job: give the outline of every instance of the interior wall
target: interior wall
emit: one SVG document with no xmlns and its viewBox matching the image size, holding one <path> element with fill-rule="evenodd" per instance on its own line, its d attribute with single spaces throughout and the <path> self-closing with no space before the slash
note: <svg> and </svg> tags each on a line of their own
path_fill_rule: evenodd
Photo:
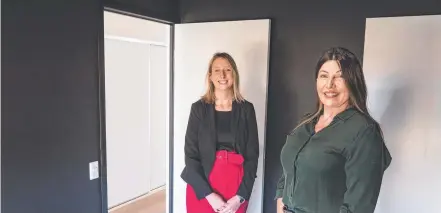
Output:
<svg viewBox="0 0 441 213">
<path fill-rule="evenodd" d="M 164 186 L 166 182 L 166 149 L 168 129 L 167 122 L 168 117 L 169 57 L 169 37 L 170 29 L 169 25 L 109 12 L 104 12 L 105 42 L 105 79 L 106 133 L 108 205 L 111 208 L 146 194 L 157 188 Z"/>
<path fill-rule="evenodd" d="M 1 213 L 2 210 L 1 205 L 1 182 L 2 184 L 1 177 L 1 121 L 0 124 L 0 213 Z M 0 43 L 0 98 L 1 96 L 1 41 Z M 1 23 L 1 0 L 0 1 L 0 42 L 1 40 L 1 28 L 2 30 Z M 0 122 L 1 120 L 1 97 L 0 99 Z"/>
<path fill-rule="evenodd" d="M 392 163 L 385 174 L 376 213 L 388 213 L 392 212 L 409 213 L 416 212 L 437 213 L 441 207 L 439 200 L 439 194 L 441 190 L 441 130 L 441 91 L 439 87 L 439 80 L 441 76 L 440 60 L 441 54 L 441 14 L 432 16 L 419 16 L 376 18 L 367 19 L 366 28 L 364 60 L 363 66 L 370 96 L 369 102 L 371 113 L 382 126 L 386 143 L 393 157 Z"/>
<path fill-rule="evenodd" d="M 407 1 L 394 0 L 390 1 L 375 0 L 371 1 L 333 1 L 317 0 L 311 1 L 253 0 L 231 1 L 180 0 L 180 10 L 182 23 L 213 21 L 238 20 L 262 18 L 271 18 L 272 22 L 268 100 L 267 139 L 265 165 L 264 212 L 273 212 L 275 208 L 275 203 L 274 199 L 276 183 L 281 173 L 281 168 L 279 159 L 281 146 L 285 143 L 285 136 L 296 124 L 301 115 L 313 109 L 315 102 L 313 71 L 316 62 L 322 51 L 332 46 L 343 46 L 348 48 L 363 59 L 365 28 L 365 21 L 367 17 L 412 15 L 435 14 L 441 14 L 441 2 L 437 0 Z"/>
<path fill-rule="evenodd" d="M 103 67 L 103 0 L 73 1 L 51 1 L 1 0 L 1 23 L 2 32 L 1 39 L 1 143 L 1 210 L 8 213 L 37 212 L 53 213 L 88 212 L 99 212 L 106 209 L 106 189 L 100 189 L 100 179 L 89 180 L 89 162 L 99 160 L 101 131 L 99 127 L 100 116 L 99 109 L 99 89 L 98 70 Z M 142 6 L 119 1 L 116 5 L 107 0 L 105 6 L 112 6 L 158 19 L 174 21 L 179 19 L 178 5 L 171 1 L 153 0 L 139 2 Z"/>
<path fill-rule="evenodd" d="M 98 83 L 99 53 L 98 49 L 103 26 L 101 2 L 97 0 L 79 1 L 52 1 L 2 0 L 1 85 L 1 150 L 2 212 L 9 213 L 37 212 L 54 213 L 102 212 L 100 179 L 89 180 L 89 162 L 99 160 L 100 137 Z"/>
</svg>

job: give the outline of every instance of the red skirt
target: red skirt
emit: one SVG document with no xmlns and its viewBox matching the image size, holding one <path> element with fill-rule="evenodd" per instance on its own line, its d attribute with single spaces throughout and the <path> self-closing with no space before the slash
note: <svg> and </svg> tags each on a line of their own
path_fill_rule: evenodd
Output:
<svg viewBox="0 0 441 213">
<path fill-rule="evenodd" d="M 232 152 L 228 152 L 223 150 L 216 152 L 216 159 L 212 170 L 209 176 L 209 183 L 214 192 L 218 194 L 223 197 L 225 202 L 226 202 L 231 198 L 236 195 L 242 180 L 243 176 L 243 163 L 244 159 L 242 155 Z M 211 206 L 205 198 L 198 200 L 194 191 L 192 187 L 187 184 L 186 195 L 186 201 L 187 213 L 215 213 Z M 235 213 L 245 213 L 247 209 L 248 205 L 248 201 L 245 201 Z"/>
</svg>

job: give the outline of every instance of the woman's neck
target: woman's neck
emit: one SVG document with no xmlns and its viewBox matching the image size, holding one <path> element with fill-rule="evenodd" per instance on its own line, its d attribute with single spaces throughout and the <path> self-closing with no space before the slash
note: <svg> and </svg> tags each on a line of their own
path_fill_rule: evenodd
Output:
<svg viewBox="0 0 441 213">
<path fill-rule="evenodd" d="M 215 98 L 216 96 L 215 106 L 216 110 L 221 111 L 230 111 L 232 108 L 232 103 L 233 97 L 231 92 L 227 91 L 215 91 Z"/>
<path fill-rule="evenodd" d="M 233 96 L 231 91 L 229 90 L 216 90 L 215 93 L 216 100 L 216 104 L 222 104 L 220 105 L 231 103 L 232 99 Z"/>
<path fill-rule="evenodd" d="M 323 116 L 326 120 L 331 119 L 332 119 L 338 114 L 342 112 L 348 108 L 348 105 L 346 104 L 341 105 L 343 106 L 335 107 L 328 107 L 324 106 L 323 112 Z"/>
</svg>

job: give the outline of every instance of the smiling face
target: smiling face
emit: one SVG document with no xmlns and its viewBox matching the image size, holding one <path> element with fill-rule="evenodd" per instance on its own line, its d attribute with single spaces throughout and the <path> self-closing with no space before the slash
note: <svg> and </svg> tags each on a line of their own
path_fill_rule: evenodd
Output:
<svg viewBox="0 0 441 213">
<path fill-rule="evenodd" d="M 211 69 L 210 80 L 213 84 L 216 90 L 231 90 L 234 83 L 233 69 L 231 65 L 227 59 L 220 57 L 213 61 Z"/>
<path fill-rule="evenodd" d="M 322 65 L 319 71 L 316 83 L 317 91 L 319 98 L 324 107 L 335 108 L 346 108 L 348 105 L 350 94 L 350 92 L 342 75 L 342 71 L 338 62 L 334 60 L 329 60 Z"/>
</svg>

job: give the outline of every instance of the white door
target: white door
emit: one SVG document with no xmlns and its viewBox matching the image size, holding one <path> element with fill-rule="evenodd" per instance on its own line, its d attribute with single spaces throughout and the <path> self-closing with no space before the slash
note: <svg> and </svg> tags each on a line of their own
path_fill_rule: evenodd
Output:
<svg viewBox="0 0 441 213">
<path fill-rule="evenodd" d="M 106 116 L 107 167 L 108 199 L 108 206 L 113 207 L 128 201 L 149 192 L 150 187 L 150 183 L 149 179 L 151 170 L 149 167 L 149 157 L 150 135 L 148 130 L 150 129 L 149 116 L 150 106 L 148 93 L 150 89 L 149 84 L 149 45 L 110 39 L 105 39 L 105 50 Z"/>
<path fill-rule="evenodd" d="M 269 58 L 270 24 L 270 20 L 256 20 L 221 22 L 181 24 L 175 25 L 174 74 L 174 111 L 173 176 L 173 212 L 182 212 L 185 208 L 185 195 L 186 183 L 179 177 L 184 166 L 184 140 L 191 104 L 200 98 L 205 88 L 205 77 L 209 61 L 214 53 L 219 51 L 231 53 L 236 62 L 239 70 L 241 90 L 247 100 L 253 103 L 256 111 L 259 135 L 260 153 L 257 175 L 252 194 L 248 212 L 258 213 L 262 211 L 263 189 L 265 134 L 267 90 Z"/>
<path fill-rule="evenodd" d="M 166 167 L 166 153 L 169 153 L 166 149 L 169 137 L 168 136 L 168 116 L 169 112 L 168 103 L 170 90 L 169 89 L 169 46 L 150 45 L 150 87 L 152 91 L 150 93 L 150 133 L 149 162 L 150 165 L 148 169 L 150 172 L 150 190 L 154 190 L 165 185 L 166 183 L 166 171 L 168 167 Z"/>
</svg>

